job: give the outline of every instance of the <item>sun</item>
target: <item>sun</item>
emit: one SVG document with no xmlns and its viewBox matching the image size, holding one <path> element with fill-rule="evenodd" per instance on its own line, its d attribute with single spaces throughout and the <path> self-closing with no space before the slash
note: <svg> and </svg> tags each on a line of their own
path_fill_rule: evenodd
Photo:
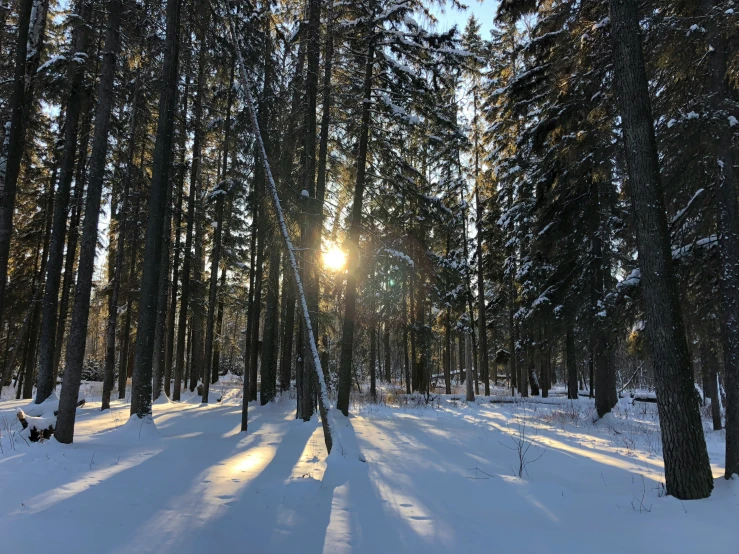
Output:
<svg viewBox="0 0 739 554">
<path fill-rule="evenodd" d="M 323 263 L 326 268 L 332 271 L 340 271 L 346 266 L 346 254 L 337 246 L 333 246 L 328 250 L 323 252 Z"/>
</svg>

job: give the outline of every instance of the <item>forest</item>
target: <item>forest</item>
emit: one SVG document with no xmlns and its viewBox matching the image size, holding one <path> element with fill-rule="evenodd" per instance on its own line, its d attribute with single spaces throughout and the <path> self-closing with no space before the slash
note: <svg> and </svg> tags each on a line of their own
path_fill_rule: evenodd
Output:
<svg viewBox="0 0 739 554">
<path fill-rule="evenodd" d="M 19 552 L 46 551 L 43 534 L 70 537 L 69 552 L 98 551 L 98 539 L 112 552 L 187 552 L 230 548 L 251 543 L 258 552 L 456 552 L 495 545 L 503 551 L 584 552 L 602 530 L 605 552 L 734 552 L 739 470 L 739 164 L 739 6 L 732 0 L 468 0 L 340 0 L 3 0 L 0 12 L 0 490 L 0 528 Z M 113 511 L 118 530 L 81 497 L 131 496 Z M 74 547 L 73 530 L 93 523 L 97 530 Z M 491 520 L 513 537 L 484 536 Z M 570 545 L 568 534 L 584 523 L 589 532 Z"/>
</svg>

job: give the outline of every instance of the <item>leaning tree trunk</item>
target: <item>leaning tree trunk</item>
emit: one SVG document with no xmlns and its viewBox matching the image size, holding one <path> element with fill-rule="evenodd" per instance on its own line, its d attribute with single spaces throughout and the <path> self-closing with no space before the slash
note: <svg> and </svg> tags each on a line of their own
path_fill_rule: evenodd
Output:
<svg viewBox="0 0 739 554">
<path fill-rule="evenodd" d="M 290 239 L 275 182 L 272 175 L 257 116 L 251 96 L 250 86 L 243 57 L 236 36 L 231 18 L 228 20 L 230 37 L 236 51 L 240 72 L 241 90 L 244 95 L 253 133 L 257 141 L 259 157 L 265 172 L 265 180 L 269 188 L 271 195 L 274 212 L 283 241 L 285 253 L 288 257 L 296 290 L 300 303 L 304 326 L 310 337 L 312 333 L 312 323 L 294 252 L 294 248 Z M 332 432 L 333 426 L 333 419 L 329 422 L 330 412 L 326 385 L 321 367 L 320 359 L 316 343 L 309 338 L 311 350 L 311 359 L 319 389 L 318 403 L 327 451 L 331 452 L 334 436 Z M 244 402 L 245 409 L 242 418 L 242 427 L 245 427 L 244 419 L 248 402 L 245 397 Z"/>
<path fill-rule="evenodd" d="M 705 442 L 683 325 L 679 294 L 672 265 L 670 242 L 646 72 L 642 49 L 637 0 L 610 0 L 611 29 L 613 42 L 615 83 L 619 98 L 631 197 L 635 221 L 643 297 L 647 323 L 646 332 L 653 356 L 657 401 L 662 438 L 667 493 L 681 499 L 695 499 L 708 497 L 713 489 L 713 479 Z"/>
<path fill-rule="evenodd" d="M 119 34 L 117 26 L 109 19 L 106 30 L 95 120 L 95 128 L 90 159 L 90 166 L 77 280 L 70 332 L 66 354 L 65 370 L 60 400 L 55 437 L 59 442 L 68 444 L 73 441 L 74 426 L 78 395 L 85 350 L 97 237 L 97 232 L 106 159 L 111 110 L 115 99 L 114 84 L 117 54 L 119 47 Z"/>
</svg>

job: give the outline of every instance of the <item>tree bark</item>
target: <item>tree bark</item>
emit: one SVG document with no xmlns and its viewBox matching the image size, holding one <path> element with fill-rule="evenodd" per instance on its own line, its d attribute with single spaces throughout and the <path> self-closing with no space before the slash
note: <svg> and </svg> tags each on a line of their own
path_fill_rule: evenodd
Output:
<svg viewBox="0 0 739 554">
<path fill-rule="evenodd" d="M 619 99 L 632 204 L 635 218 L 642 290 L 647 322 L 646 333 L 652 351 L 662 439 L 667 493 L 681 499 L 696 499 L 708 497 L 713 489 L 713 481 L 692 375 L 683 325 L 679 294 L 672 265 L 671 251 L 647 79 L 642 50 L 637 0 L 610 0 L 611 31 L 613 42 L 615 83 Z"/>
</svg>

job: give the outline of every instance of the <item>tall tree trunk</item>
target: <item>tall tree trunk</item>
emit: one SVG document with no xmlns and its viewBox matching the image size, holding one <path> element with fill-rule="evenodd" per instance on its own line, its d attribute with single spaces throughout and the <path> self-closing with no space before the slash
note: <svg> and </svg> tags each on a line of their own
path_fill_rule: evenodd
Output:
<svg viewBox="0 0 739 554">
<path fill-rule="evenodd" d="M 408 307 L 406 279 L 404 277 L 403 282 L 403 345 L 404 357 L 404 369 L 406 385 L 406 394 L 410 395 L 411 393 L 410 369 L 408 348 L 409 334 Z"/>
<path fill-rule="evenodd" d="M 167 0 L 165 50 L 162 74 L 163 79 L 159 101 L 157 134 L 153 158 L 152 179 L 144 254 L 144 264 L 142 273 L 136 348 L 132 386 L 131 414 L 143 418 L 151 414 L 152 366 L 155 328 L 158 308 L 158 290 L 163 258 L 163 247 L 162 234 L 164 223 L 168 190 L 171 185 L 169 177 L 176 98 L 179 42 L 180 0 Z"/>
<path fill-rule="evenodd" d="M 220 283 L 218 287 L 219 294 L 216 321 L 216 327 L 213 348 L 213 358 L 211 376 L 211 383 L 219 382 L 221 361 L 221 354 L 224 346 L 223 341 L 224 335 L 223 324 L 225 308 L 224 301 L 224 296 L 226 293 L 226 276 L 227 272 L 225 266 L 221 272 Z M 238 312 L 236 315 L 238 319 Z"/>
<path fill-rule="evenodd" d="M 391 365 L 390 332 L 390 325 L 388 320 L 386 319 L 384 326 L 383 342 L 384 362 L 384 366 L 385 380 L 387 383 L 391 383 L 392 376 Z"/>
<path fill-rule="evenodd" d="M 733 474 L 739 474 L 739 232 L 738 195 L 731 127 L 726 123 L 734 104 L 729 83 L 730 74 L 727 70 L 727 60 L 734 52 L 716 23 L 725 17 L 720 8 L 722 4 L 716 0 L 703 0 L 703 8 L 707 16 L 705 24 L 707 31 L 706 43 L 712 48 L 708 53 L 712 98 L 712 106 L 716 119 L 717 136 L 715 141 L 716 157 L 719 250 L 721 261 L 721 273 L 720 288 L 723 311 L 722 326 L 722 335 L 726 388 L 726 444 L 725 477 L 729 480 Z"/>
<path fill-rule="evenodd" d="M 216 202 L 216 225 L 213 242 L 213 248 L 211 254 L 211 265 L 206 328 L 205 349 L 205 364 L 202 376 L 203 390 L 202 403 L 208 403 L 209 397 L 209 389 L 212 369 L 215 315 L 217 300 L 218 278 L 218 271 L 220 263 L 224 206 L 225 202 L 224 197 L 227 191 L 218 187 Z M 224 181 L 223 186 L 227 186 Z"/>
<path fill-rule="evenodd" d="M 203 403 L 208 403 L 208 396 L 207 387 L 210 386 L 209 377 L 214 382 L 218 380 L 218 362 L 220 358 L 220 351 L 218 344 L 214 344 L 214 326 L 217 320 L 219 338 L 223 321 L 223 297 L 218 302 L 218 316 L 215 315 L 216 303 L 216 298 L 218 290 L 218 270 L 221 259 L 221 245 L 223 234 L 224 215 L 226 196 L 230 188 L 230 183 L 226 175 L 228 171 L 228 143 L 231 130 L 231 106 L 233 99 L 234 62 L 232 60 L 228 91 L 228 98 L 226 102 L 226 120 L 223 141 L 223 154 L 222 179 L 216 188 L 216 227 L 211 256 L 210 273 L 210 288 L 208 296 L 208 316 L 205 339 L 205 357 L 208 376 L 203 376 Z M 221 296 L 225 284 L 226 272 L 224 267 L 221 278 Z"/>
<path fill-rule="evenodd" d="M 206 316 L 204 302 L 204 284 L 203 280 L 204 270 L 204 254 L 203 247 L 206 219 L 205 207 L 203 198 L 199 195 L 197 200 L 198 206 L 196 213 L 194 244 L 194 260 L 192 280 L 194 285 L 191 295 L 192 299 L 191 312 L 192 343 L 191 354 L 191 369 L 189 383 L 189 388 L 191 392 L 195 391 L 197 384 L 205 368 L 205 353 L 204 349 L 205 333 L 205 320 Z M 200 183 L 205 188 L 207 184 Z"/>
<path fill-rule="evenodd" d="M 114 275 L 110 284 L 111 290 L 108 307 L 108 316 L 106 332 L 106 355 L 101 410 L 110 409 L 110 399 L 114 381 L 114 377 L 116 353 L 116 333 L 121 283 L 123 272 L 124 253 L 128 219 L 130 188 L 132 177 L 137 121 L 138 104 L 137 100 L 139 81 L 139 75 L 137 71 L 131 99 L 132 108 L 127 149 L 127 156 L 122 195 L 122 205 L 118 220 L 118 232 L 115 253 Z"/>
<path fill-rule="evenodd" d="M 92 115 L 92 111 L 87 103 L 86 108 L 89 113 L 84 120 L 81 132 L 80 156 L 77 162 L 72 212 L 70 219 L 65 259 L 64 272 L 58 318 L 56 326 L 55 346 L 52 370 L 52 391 L 56 386 L 69 308 L 69 301 L 74 285 L 74 270 L 77 257 L 77 248 L 79 237 L 79 229 L 85 196 L 84 194 L 88 147 L 89 143 Z M 91 100 L 88 95 L 88 102 Z"/>
<path fill-rule="evenodd" d="M 303 192 L 300 198 L 305 207 L 301 231 L 301 246 L 303 250 L 302 276 L 309 312 L 314 316 L 313 340 L 318 341 L 318 327 L 320 258 L 320 249 L 322 214 L 322 202 L 317 198 L 316 183 L 316 154 L 317 104 L 319 72 L 321 0 L 308 0 L 307 43 L 307 72 L 305 82 L 305 123 L 303 159 Z M 310 364 L 303 363 L 300 396 L 298 403 L 298 417 L 308 421 L 313 413 L 313 392 Z M 300 345 L 303 360 L 309 359 L 309 338 L 304 331 L 303 336 L 304 343 Z"/>
<path fill-rule="evenodd" d="M 119 34 L 118 29 L 109 18 L 106 31 L 95 121 L 95 128 L 90 159 L 90 166 L 77 280 L 70 332 L 66 355 L 65 369 L 55 436 L 58 441 L 67 444 L 72 442 L 78 395 L 85 349 L 97 236 L 97 232 L 106 158 L 111 109 L 115 100 L 114 81 L 117 55 L 119 48 Z"/>
<path fill-rule="evenodd" d="M 170 257 L 172 210 L 173 186 L 169 183 L 167 194 L 164 223 L 162 231 L 162 266 L 158 285 L 157 298 L 158 296 L 154 341 L 152 371 L 153 379 L 152 400 L 158 399 L 164 388 L 164 371 L 168 313 L 168 294 L 170 286 Z M 171 157 L 168 165 L 172 165 Z M 170 151 L 170 157 L 174 153 Z"/>
<path fill-rule="evenodd" d="M 483 208 L 480 190 L 480 181 L 479 172 L 480 168 L 479 155 L 478 133 L 475 132 L 475 181 L 474 188 L 476 204 L 477 251 L 478 303 L 479 343 L 479 373 L 484 385 L 485 396 L 490 396 L 489 355 L 488 351 L 485 292 L 483 262 Z M 477 87 L 473 95 L 475 127 L 477 128 L 478 106 Z"/>
<path fill-rule="evenodd" d="M 85 84 L 85 63 L 72 62 L 69 67 L 70 92 L 68 96 L 65 122 L 64 143 L 55 198 L 49 255 L 46 270 L 46 283 L 43 300 L 41 321 L 37 395 L 35 400 L 38 405 L 46 400 L 54 390 L 53 375 L 53 360 L 54 356 L 59 295 L 69 204 L 71 183 L 73 178 L 78 141 L 79 120 L 87 92 Z M 80 20 L 74 31 L 72 47 L 74 52 L 89 55 L 90 41 L 92 2 L 88 0 L 80 0 L 75 11 Z"/>
<path fill-rule="evenodd" d="M 364 77 L 362 115 L 356 171 L 356 177 L 350 230 L 347 243 L 348 253 L 348 269 L 345 298 L 345 304 L 339 372 L 339 380 L 337 408 L 348 416 L 354 343 L 354 336 L 358 282 L 361 274 L 361 265 L 359 255 L 359 244 L 361 228 L 363 198 L 364 194 L 371 112 L 372 82 L 375 48 L 374 38 L 369 36 L 368 48 L 365 58 L 365 73 Z"/>
<path fill-rule="evenodd" d="M 647 79 L 642 50 L 637 0 L 610 0 L 611 31 L 614 53 L 615 83 L 619 98 L 632 203 L 636 226 L 642 289 L 647 322 L 646 333 L 652 352 L 662 439 L 667 493 L 681 499 L 695 499 L 708 497 L 713 489 L 713 481 L 692 375 L 683 325 L 679 294 L 672 265 L 671 251 Z"/>
<path fill-rule="evenodd" d="M 591 324 L 589 328 L 591 356 L 594 370 L 595 386 L 595 403 L 598 417 L 602 417 L 613 409 L 613 392 L 616 384 L 610 375 L 613 369 L 610 364 L 611 357 L 608 352 L 611 348 L 607 329 L 605 327 L 602 301 L 605 295 L 605 273 L 610 268 L 604 268 L 605 261 L 601 219 L 600 184 L 596 179 L 591 177 L 590 190 L 590 235 L 590 276 Z"/>
<path fill-rule="evenodd" d="M 135 202 L 133 212 L 135 224 L 133 226 L 132 231 L 131 250 L 128 270 L 126 298 L 126 310 L 122 332 L 122 337 L 121 354 L 119 360 L 118 399 L 125 399 L 127 379 L 129 376 L 129 353 L 131 341 L 131 323 L 133 315 L 133 306 L 135 291 L 134 285 L 136 281 L 139 228 L 138 230 L 140 196 L 140 192 L 136 192 Z"/>
</svg>

